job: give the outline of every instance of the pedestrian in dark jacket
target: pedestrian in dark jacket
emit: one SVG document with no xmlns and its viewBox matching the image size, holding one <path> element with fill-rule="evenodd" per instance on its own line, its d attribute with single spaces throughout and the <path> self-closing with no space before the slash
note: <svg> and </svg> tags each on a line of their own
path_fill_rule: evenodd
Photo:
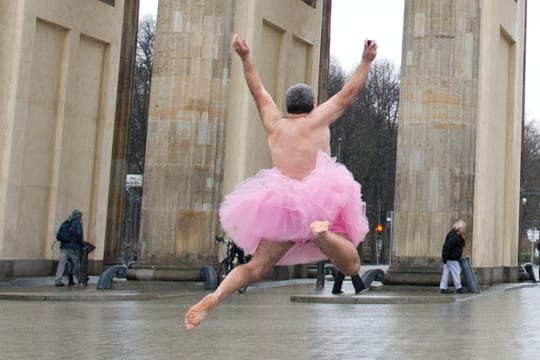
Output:
<svg viewBox="0 0 540 360">
<path fill-rule="evenodd" d="M 454 284 L 457 293 L 463 293 L 464 291 L 461 284 L 461 268 L 459 262 L 462 256 L 464 245 L 465 247 L 465 241 L 463 237 L 466 227 L 466 223 L 462 220 L 458 220 L 453 226 L 453 228 L 447 235 L 444 243 L 442 252 L 443 268 L 443 272 L 440 284 L 440 292 L 446 294 L 451 294 L 452 292 L 448 287 L 449 274 L 451 274 L 453 279 Z"/>
<path fill-rule="evenodd" d="M 82 212 L 75 208 L 68 219 L 70 222 L 71 227 L 70 234 L 70 242 L 62 242 L 60 246 L 60 257 L 55 278 L 55 286 L 62 286 L 66 285 L 62 282 L 65 266 L 69 260 L 73 265 L 75 272 L 74 272 L 79 284 L 83 283 L 80 274 L 80 258 L 79 253 L 82 247 L 84 239 L 82 223 Z"/>
</svg>

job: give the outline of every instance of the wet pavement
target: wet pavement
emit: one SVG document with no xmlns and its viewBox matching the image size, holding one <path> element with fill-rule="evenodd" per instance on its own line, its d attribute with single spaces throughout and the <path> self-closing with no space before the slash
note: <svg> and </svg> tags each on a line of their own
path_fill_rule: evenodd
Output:
<svg viewBox="0 0 540 360">
<path fill-rule="evenodd" d="M 58 288 L 43 285 L 43 278 L 41 283 L 0 284 L 0 294 L 7 295 L 17 293 L 22 297 L 16 300 L 0 300 L 0 359 L 314 359 L 523 359 L 535 356 L 539 352 L 540 324 L 540 286 L 530 283 L 504 284 L 491 287 L 478 295 L 439 295 L 436 288 L 382 288 L 355 296 L 350 281 L 343 284 L 347 295 L 333 296 L 329 293 L 332 285 L 330 280 L 323 291 L 315 289 L 315 279 L 284 282 L 272 282 L 250 287 L 245 294 L 235 294 L 222 304 L 193 332 L 183 330 L 183 317 L 187 309 L 206 293 L 202 283 L 142 282 L 115 282 L 113 290 L 97 291 L 92 284 L 88 287 Z M 445 298 L 446 303 L 435 302 L 355 303 L 346 299 L 377 298 Z M 290 301 L 294 296 L 305 298 L 338 298 L 345 303 L 300 302 Z M 48 295 L 45 299 L 30 297 Z"/>
</svg>

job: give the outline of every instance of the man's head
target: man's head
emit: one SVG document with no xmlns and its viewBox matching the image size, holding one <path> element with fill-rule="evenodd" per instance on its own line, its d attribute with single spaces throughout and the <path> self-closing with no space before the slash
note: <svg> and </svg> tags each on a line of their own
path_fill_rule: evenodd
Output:
<svg viewBox="0 0 540 360">
<path fill-rule="evenodd" d="M 459 236 L 464 234 L 466 229 L 466 225 L 465 221 L 460 219 L 454 223 L 453 228 Z"/>
<path fill-rule="evenodd" d="M 315 101 L 313 91 L 309 85 L 303 84 L 297 84 L 292 86 L 287 90 L 286 97 L 286 106 L 288 114 L 299 114 L 308 113 L 313 110 L 315 105 Z"/>
<path fill-rule="evenodd" d="M 80 219 L 82 216 L 82 212 L 78 209 L 74 209 L 71 214 L 70 217 L 71 220 L 78 219 Z"/>
</svg>

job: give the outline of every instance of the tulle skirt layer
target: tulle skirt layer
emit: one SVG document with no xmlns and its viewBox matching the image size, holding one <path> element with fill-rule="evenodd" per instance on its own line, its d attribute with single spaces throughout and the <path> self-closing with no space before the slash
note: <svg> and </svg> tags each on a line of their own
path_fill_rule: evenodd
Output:
<svg viewBox="0 0 540 360">
<path fill-rule="evenodd" d="M 365 213 L 365 205 L 361 197 L 361 188 L 346 167 L 329 157 L 326 153 L 320 152 L 317 158 L 315 169 L 301 181 L 284 176 L 277 168 L 261 170 L 254 176 L 239 183 L 233 192 L 226 196 L 220 208 L 220 218 L 222 226 L 228 236 L 249 255 L 254 253 L 261 239 L 267 239 L 273 241 L 293 241 L 296 243 L 277 264 L 288 265 L 316 262 L 327 258 L 312 241 L 309 225 L 316 220 L 330 220 L 330 231 L 344 235 L 356 246 L 364 239 L 370 228 Z"/>
</svg>

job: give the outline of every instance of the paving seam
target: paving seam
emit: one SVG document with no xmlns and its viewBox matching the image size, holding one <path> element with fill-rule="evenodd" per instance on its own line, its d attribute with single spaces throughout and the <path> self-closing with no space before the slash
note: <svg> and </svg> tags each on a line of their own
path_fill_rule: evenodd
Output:
<svg viewBox="0 0 540 360">
<path fill-rule="evenodd" d="M 67 295 L 45 294 L 40 294 L 18 293 L 12 292 L 14 293 L 0 293 L 0 300 L 11 301 L 43 301 L 66 302 L 96 302 L 119 301 L 139 301 L 160 300 L 185 297 L 201 295 L 198 293 L 164 294 L 163 295 L 147 294 L 115 294 L 93 295 Z"/>
</svg>

